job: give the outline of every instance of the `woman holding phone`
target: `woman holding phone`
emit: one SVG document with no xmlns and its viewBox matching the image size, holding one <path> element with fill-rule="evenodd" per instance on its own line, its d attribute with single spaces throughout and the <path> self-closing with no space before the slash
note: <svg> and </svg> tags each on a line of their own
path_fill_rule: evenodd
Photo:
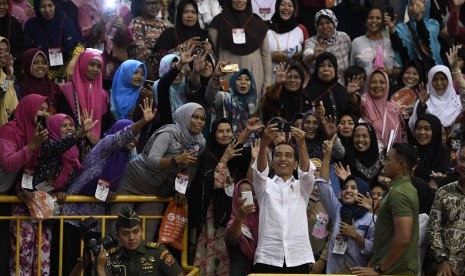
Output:
<svg viewBox="0 0 465 276">
<path fill-rule="evenodd" d="M 371 258 L 374 236 L 375 218 L 367 209 L 362 206 L 360 194 L 365 196 L 371 192 L 367 183 L 359 178 L 353 176 L 341 166 L 336 166 L 335 170 L 342 182 L 341 199 L 340 201 L 329 184 L 329 169 L 333 145 L 336 135 L 331 139 L 323 142 L 323 163 L 321 169 L 321 179 L 317 182 L 319 190 L 320 199 L 328 215 L 334 226 L 331 235 L 328 251 L 328 257 L 326 269 L 326 273 L 331 274 L 339 273 L 348 269 L 352 266 L 366 266 Z"/>
</svg>

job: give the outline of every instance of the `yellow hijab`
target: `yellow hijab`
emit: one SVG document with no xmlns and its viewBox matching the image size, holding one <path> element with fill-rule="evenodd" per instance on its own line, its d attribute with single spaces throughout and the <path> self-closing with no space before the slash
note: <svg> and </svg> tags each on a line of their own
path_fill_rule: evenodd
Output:
<svg viewBox="0 0 465 276">
<path fill-rule="evenodd" d="M 4 89 L 3 86 L 6 85 L 6 92 L 4 96 L 0 98 L 0 126 L 2 126 L 8 122 L 8 118 L 17 106 L 18 101 L 14 87 L 14 81 L 6 81 L 7 75 L 3 70 L 0 70 L 0 85 L 2 86 L 0 89 Z M 0 42 L 3 42 L 7 44 L 9 51 L 10 47 L 10 42 L 4 37 L 0 36 Z"/>
</svg>

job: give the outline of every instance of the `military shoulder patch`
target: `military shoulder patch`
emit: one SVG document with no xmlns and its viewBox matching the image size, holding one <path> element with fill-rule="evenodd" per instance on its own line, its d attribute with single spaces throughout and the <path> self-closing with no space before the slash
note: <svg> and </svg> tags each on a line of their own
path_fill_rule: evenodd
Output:
<svg viewBox="0 0 465 276">
<path fill-rule="evenodd" d="M 116 253 L 119 249 L 119 247 L 114 247 L 112 248 L 111 248 L 108 250 L 107 251 L 108 254 L 112 254 Z"/>
<path fill-rule="evenodd" d="M 158 243 L 152 242 L 146 242 L 146 247 L 153 248 L 157 248 L 158 247 Z"/>
</svg>

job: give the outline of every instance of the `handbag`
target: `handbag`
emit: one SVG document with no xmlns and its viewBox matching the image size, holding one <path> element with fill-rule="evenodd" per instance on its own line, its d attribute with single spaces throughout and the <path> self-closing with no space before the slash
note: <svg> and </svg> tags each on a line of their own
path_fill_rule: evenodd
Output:
<svg viewBox="0 0 465 276">
<path fill-rule="evenodd" d="M 172 200 L 169 204 L 166 210 L 160 227 L 158 243 L 166 245 L 180 251 L 183 249 L 183 241 L 184 231 L 187 224 L 188 218 L 187 211 L 185 207 L 179 206 Z"/>
</svg>

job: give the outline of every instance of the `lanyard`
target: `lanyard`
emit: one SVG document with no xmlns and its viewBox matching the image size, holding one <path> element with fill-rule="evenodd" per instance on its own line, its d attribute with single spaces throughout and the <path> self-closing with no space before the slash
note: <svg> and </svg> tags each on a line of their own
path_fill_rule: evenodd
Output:
<svg viewBox="0 0 465 276">
<path fill-rule="evenodd" d="M 246 27 L 253 17 L 253 12 L 242 27 L 239 27 L 245 30 Z M 235 29 L 235 28 L 224 16 L 222 12 L 221 15 L 224 20 L 231 28 L 231 29 Z"/>
</svg>

